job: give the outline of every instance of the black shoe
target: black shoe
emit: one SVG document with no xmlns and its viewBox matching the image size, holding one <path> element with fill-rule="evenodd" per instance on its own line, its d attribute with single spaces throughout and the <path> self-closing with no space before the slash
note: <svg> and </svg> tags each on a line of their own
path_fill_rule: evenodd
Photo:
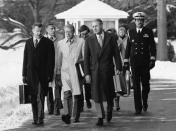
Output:
<svg viewBox="0 0 176 131">
<path fill-rule="evenodd" d="M 49 112 L 48 115 L 53 115 L 54 113 L 53 112 Z"/>
<path fill-rule="evenodd" d="M 66 124 L 70 124 L 71 122 L 70 117 L 71 119 L 71 116 L 67 114 L 68 115 L 62 115 L 62 122 L 63 120 Z"/>
<path fill-rule="evenodd" d="M 149 105 L 144 105 L 143 107 L 143 111 L 146 112 L 147 112 L 148 106 Z"/>
<path fill-rule="evenodd" d="M 116 107 L 116 111 L 119 111 L 120 109 L 120 107 Z"/>
<path fill-rule="evenodd" d="M 32 123 L 33 125 L 37 125 L 37 121 L 33 121 Z"/>
<path fill-rule="evenodd" d="M 98 126 L 103 126 L 103 118 L 98 118 L 98 120 L 96 124 Z"/>
<path fill-rule="evenodd" d="M 80 119 L 75 119 L 74 122 L 75 123 L 81 122 L 78 120 Z"/>
<path fill-rule="evenodd" d="M 60 116 L 60 110 L 58 110 L 54 112 L 54 115 L 58 116 L 59 114 Z"/>
<path fill-rule="evenodd" d="M 92 105 L 90 101 L 91 100 L 87 100 L 86 103 L 87 103 L 87 107 L 89 110 L 92 106 Z"/>
<path fill-rule="evenodd" d="M 110 122 L 112 118 L 112 110 L 108 112 L 107 113 L 107 122 Z"/>
<path fill-rule="evenodd" d="M 136 110 L 135 115 L 140 115 L 141 113 L 140 109 L 139 111 L 137 110 Z"/>
<path fill-rule="evenodd" d="M 39 120 L 37 124 L 38 126 L 42 126 L 44 123 L 44 121 L 43 120 Z"/>
</svg>

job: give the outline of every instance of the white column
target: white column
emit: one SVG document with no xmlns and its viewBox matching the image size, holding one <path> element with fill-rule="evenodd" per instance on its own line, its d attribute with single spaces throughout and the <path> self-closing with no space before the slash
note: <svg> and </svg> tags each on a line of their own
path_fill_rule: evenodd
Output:
<svg viewBox="0 0 176 131">
<path fill-rule="evenodd" d="M 118 33 L 119 23 L 119 19 L 116 19 L 115 22 L 115 28 Z"/>
</svg>

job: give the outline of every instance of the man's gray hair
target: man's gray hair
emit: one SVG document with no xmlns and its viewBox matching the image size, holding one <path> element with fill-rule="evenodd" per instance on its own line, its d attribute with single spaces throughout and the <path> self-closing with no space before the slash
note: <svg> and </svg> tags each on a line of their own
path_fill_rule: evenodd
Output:
<svg viewBox="0 0 176 131">
<path fill-rule="evenodd" d="M 97 18 L 98 19 L 94 19 L 93 22 L 98 22 L 99 24 L 103 24 L 103 21 L 101 19 Z"/>
<path fill-rule="evenodd" d="M 68 28 L 72 30 L 73 32 L 74 33 L 75 33 L 75 29 L 73 25 L 72 24 L 68 24 L 64 26 L 64 28 Z"/>
</svg>

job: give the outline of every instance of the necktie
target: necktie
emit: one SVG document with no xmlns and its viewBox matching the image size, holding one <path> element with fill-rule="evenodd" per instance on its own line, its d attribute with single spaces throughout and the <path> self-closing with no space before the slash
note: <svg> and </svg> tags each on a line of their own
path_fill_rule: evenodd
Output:
<svg viewBox="0 0 176 131">
<path fill-rule="evenodd" d="M 51 38 L 49 39 L 53 41 L 55 39 L 53 37 L 49 37 Z"/>
<path fill-rule="evenodd" d="M 103 45 L 103 40 L 101 35 L 98 35 L 98 41 L 100 45 L 101 48 Z"/>
<path fill-rule="evenodd" d="M 38 42 L 37 38 L 34 43 L 34 46 L 36 49 Z"/>
<path fill-rule="evenodd" d="M 139 28 L 137 34 L 139 35 L 141 32 L 141 30 Z"/>
</svg>

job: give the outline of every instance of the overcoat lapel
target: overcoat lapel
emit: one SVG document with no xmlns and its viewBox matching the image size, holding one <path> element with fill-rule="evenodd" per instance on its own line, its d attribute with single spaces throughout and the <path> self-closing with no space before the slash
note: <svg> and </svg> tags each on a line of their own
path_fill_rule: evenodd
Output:
<svg viewBox="0 0 176 131">
<path fill-rule="evenodd" d="M 94 45 L 97 50 L 99 56 L 101 49 L 100 45 L 96 36 L 96 34 L 93 35 L 93 36 L 95 43 L 95 45 Z"/>
<path fill-rule="evenodd" d="M 29 41 L 32 48 L 36 48 L 34 46 L 33 38 L 31 38 L 30 41 Z"/>
<path fill-rule="evenodd" d="M 99 57 L 101 57 L 103 53 L 106 48 L 107 44 L 108 45 L 110 38 L 107 34 L 108 33 L 104 32 L 104 36 L 103 45 L 101 49 Z"/>
</svg>

